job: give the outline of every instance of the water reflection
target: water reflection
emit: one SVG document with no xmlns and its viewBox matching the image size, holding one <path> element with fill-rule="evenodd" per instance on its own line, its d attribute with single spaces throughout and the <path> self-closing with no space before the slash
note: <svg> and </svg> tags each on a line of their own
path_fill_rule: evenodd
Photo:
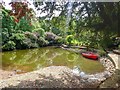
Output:
<svg viewBox="0 0 120 90">
<path fill-rule="evenodd" d="M 94 61 L 88 60 L 82 57 L 82 56 L 75 53 L 64 50 L 60 48 L 49 47 L 45 47 L 45 48 L 36 49 L 22 50 L 13 51 L 5 52 L 2 53 L 2 69 L 7 70 L 22 70 L 20 71 L 25 72 L 32 71 L 38 69 L 42 67 L 53 66 L 51 65 L 60 66 L 67 66 L 71 68 L 73 68 L 75 66 L 79 66 L 81 70 L 82 70 L 89 73 L 100 72 L 104 70 L 103 66 L 98 62 Z"/>
</svg>

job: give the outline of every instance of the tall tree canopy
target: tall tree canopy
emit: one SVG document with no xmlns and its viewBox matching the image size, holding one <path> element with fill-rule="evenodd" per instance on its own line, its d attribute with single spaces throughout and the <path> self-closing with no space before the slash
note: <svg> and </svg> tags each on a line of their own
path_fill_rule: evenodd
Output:
<svg viewBox="0 0 120 90">
<path fill-rule="evenodd" d="M 120 7 L 119 3 L 117 2 L 72 2 L 73 4 L 72 9 L 71 18 L 76 18 L 80 21 L 79 19 L 82 19 L 82 21 L 85 21 L 83 25 L 84 26 L 94 27 L 97 30 L 105 29 L 106 27 L 106 30 L 114 31 L 117 32 L 118 30 L 118 11 Z M 60 3 L 56 2 L 34 2 L 34 6 L 39 10 L 42 12 L 41 13 L 45 12 L 47 13 L 45 17 L 48 18 L 54 17 L 55 13 L 55 11 L 59 12 L 60 13 L 59 16 L 67 16 L 69 5 L 70 2 L 64 2 Z"/>
</svg>

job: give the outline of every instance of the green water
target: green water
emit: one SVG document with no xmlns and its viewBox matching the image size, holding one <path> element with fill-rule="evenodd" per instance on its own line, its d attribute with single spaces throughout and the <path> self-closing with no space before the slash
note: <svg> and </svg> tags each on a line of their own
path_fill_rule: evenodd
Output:
<svg viewBox="0 0 120 90">
<path fill-rule="evenodd" d="M 48 47 L 43 47 L 45 48 L 34 49 L 22 50 L 12 51 L 4 52 L 0 53 L 1 55 L 2 53 L 2 69 L 5 70 L 13 71 L 14 70 L 18 70 L 22 73 L 31 71 L 36 70 L 40 68 L 46 67 L 49 66 L 68 66 L 69 68 L 73 68 L 75 66 L 79 66 L 81 70 L 87 73 L 93 73 L 102 72 L 104 69 L 103 65 L 98 61 L 90 60 L 82 57 L 81 55 L 77 54 L 76 53 L 61 49 L 62 48 Z"/>
</svg>

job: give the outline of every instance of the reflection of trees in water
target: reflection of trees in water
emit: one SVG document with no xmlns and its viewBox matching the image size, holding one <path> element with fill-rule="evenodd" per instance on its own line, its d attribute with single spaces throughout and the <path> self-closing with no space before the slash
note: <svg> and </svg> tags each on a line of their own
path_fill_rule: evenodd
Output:
<svg viewBox="0 0 120 90">
<path fill-rule="evenodd" d="M 11 65 L 9 65 L 13 67 L 18 66 L 15 68 L 19 67 L 18 68 L 22 66 L 24 67 L 25 66 L 31 67 L 32 65 L 32 68 L 38 69 L 42 67 L 54 65 L 68 65 L 72 63 L 70 62 L 74 62 L 76 61 L 78 57 L 73 53 L 63 50 L 59 49 L 43 48 L 41 49 L 35 49 L 25 50 L 15 51 L 10 53 L 10 52 L 5 54 L 4 58 L 10 59 L 9 61 L 8 59 L 8 64 L 10 61 Z"/>
<path fill-rule="evenodd" d="M 19 65 L 17 66 L 22 65 L 36 64 L 36 65 L 40 62 L 39 66 L 41 66 L 41 64 L 46 65 L 44 66 L 48 65 L 52 65 L 53 63 L 53 59 L 56 58 L 57 60 L 58 56 L 60 56 L 66 58 L 67 56 L 67 61 L 74 61 L 78 58 L 77 55 L 71 54 L 72 53 L 67 51 L 65 52 L 66 51 L 61 52 L 60 50 L 48 49 L 41 50 L 37 49 L 34 49 L 30 50 L 24 50 L 11 52 L 5 53 L 5 57 L 3 54 L 3 58 L 6 59 L 10 59 L 6 61 L 8 61 L 8 63 L 12 63 L 12 65 Z"/>
<path fill-rule="evenodd" d="M 53 63 L 53 59 L 57 57 L 62 55 L 62 52 L 61 54 L 57 52 L 55 52 L 54 51 L 53 56 L 50 57 L 52 58 L 47 58 L 46 61 L 47 65 L 52 65 Z"/>
<path fill-rule="evenodd" d="M 20 65 L 32 63 L 34 61 L 33 57 L 34 58 L 38 55 L 36 53 L 39 51 L 36 49 L 34 50 L 22 50 L 18 51 L 6 52 L 2 55 L 4 56 L 2 56 L 4 61 L 10 63 L 17 65 Z"/>
<path fill-rule="evenodd" d="M 69 52 L 66 56 L 67 56 L 67 61 L 72 62 L 74 62 L 79 59 L 77 58 L 79 57 L 76 53 L 76 55 L 73 53 Z"/>
<path fill-rule="evenodd" d="M 53 59 L 62 54 L 62 52 L 58 52 L 58 50 L 51 49 L 47 49 L 43 54 L 44 55 L 41 55 L 42 60 L 44 60 L 44 65 L 42 66 L 49 66 L 53 64 Z"/>
<path fill-rule="evenodd" d="M 40 58 L 46 57 L 46 54 L 50 51 L 48 50 L 48 49 L 44 51 L 46 52 L 42 52 L 44 53 L 40 55 Z"/>
<path fill-rule="evenodd" d="M 2 62 L 4 71 L 5 70 L 11 70 L 15 69 L 16 71 L 16 69 L 20 70 L 18 69 L 25 71 L 30 71 L 38 69 L 42 67 L 50 66 L 52 65 L 56 65 L 56 66 L 58 65 L 67 66 L 71 68 L 72 68 L 77 65 L 78 66 L 80 66 L 81 70 L 88 71 L 91 69 L 93 70 L 94 68 L 92 69 L 93 65 L 94 66 L 99 64 L 96 64 L 96 62 L 89 64 L 87 64 L 88 63 L 93 61 L 90 61 L 86 60 L 77 54 L 75 54 L 75 53 L 60 49 L 46 48 L 42 48 L 40 49 L 36 49 L 15 51 L 9 52 L 3 52 L 3 57 Z M 88 65 L 88 67 L 86 67 L 86 64 Z"/>
<path fill-rule="evenodd" d="M 36 53 L 38 52 L 38 49 L 34 49 L 36 50 L 28 50 L 27 52 L 23 53 L 21 53 L 23 54 L 19 56 L 19 54 L 17 60 L 18 58 L 18 62 L 16 62 L 16 64 L 21 65 L 30 64 L 35 62 L 36 58 L 37 57 L 38 57 Z M 18 51 L 18 53 L 19 53 L 19 52 Z"/>
</svg>

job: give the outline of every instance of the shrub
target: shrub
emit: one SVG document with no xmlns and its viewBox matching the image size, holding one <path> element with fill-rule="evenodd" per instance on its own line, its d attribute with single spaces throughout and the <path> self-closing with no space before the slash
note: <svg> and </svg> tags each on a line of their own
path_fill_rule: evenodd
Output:
<svg viewBox="0 0 120 90">
<path fill-rule="evenodd" d="M 42 37 L 39 37 L 37 43 L 40 45 L 38 46 L 43 46 L 48 45 L 49 42 Z"/>
<path fill-rule="evenodd" d="M 60 37 L 55 41 L 59 44 L 63 44 L 65 41 L 65 39 L 61 37 Z"/>
<path fill-rule="evenodd" d="M 98 53 L 100 56 L 106 56 L 106 52 L 104 51 L 102 47 L 100 47 Z"/>
<path fill-rule="evenodd" d="M 66 40 L 66 43 L 70 45 L 71 44 L 72 44 L 73 39 L 74 41 L 74 36 L 72 35 L 68 35 L 65 40 Z"/>
<path fill-rule="evenodd" d="M 40 37 L 45 37 L 45 32 L 43 28 L 36 28 L 38 29 L 34 29 L 33 32 L 35 32 L 39 33 Z"/>
<path fill-rule="evenodd" d="M 16 30 L 19 30 L 20 28 L 20 30 L 25 32 L 26 31 L 30 31 L 31 32 L 33 28 L 33 27 L 34 26 L 30 25 L 30 21 L 28 20 L 24 17 L 22 17 L 18 23 L 16 25 Z"/>
<path fill-rule="evenodd" d="M 35 40 L 36 42 L 38 38 L 35 33 L 27 32 L 25 32 L 25 36 L 30 39 L 34 42 Z"/>
<path fill-rule="evenodd" d="M 12 37 L 11 35 L 10 40 L 14 41 L 16 44 L 16 49 L 22 49 L 23 47 L 23 40 L 25 39 L 25 35 L 22 33 L 12 33 Z"/>
<path fill-rule="evenodd" d="M 49 41 L 55 41 L 58 36 L 55 34 L 51 32 L 46 32 L 45 35 L 46 36 L 45 39 Z"/>
<path fill-rule="evenodd" d="M 52 27 L 51 31 L 55 34 L 58 35 L 62 32 L 58 29 L 59 28 Z"/>
<path fill-rule="evenodd" d="M 38 42 L 34 42 L 29 38 L 25 38 L 23 41 L 22 48 L 36 48 L 40 46 L 36 43 Z"/>
<path fill-rule="evenodd" d="M 21 33 L 12 33 L 12 36 L 9 38 L 15 41 L 19 41 L 17 40 L 21 41 L 25 39 L 25 35 Z"/>
<path fill-rule="evenodd" d="M 15 49 L 16 44 L 12 41 L 9 41 L 3 45 L 2 49 L 5 50 L 11 50 Z"/>
</svg>

